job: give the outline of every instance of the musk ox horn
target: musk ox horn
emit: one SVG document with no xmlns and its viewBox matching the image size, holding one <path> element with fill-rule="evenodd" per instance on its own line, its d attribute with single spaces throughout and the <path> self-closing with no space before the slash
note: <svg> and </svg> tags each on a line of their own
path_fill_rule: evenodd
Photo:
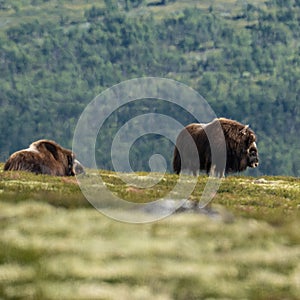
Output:
<svg viewBox="0 0 300 300">
<path fill-rule="evenodd" d="M 249 125 L 245 125 L 243 129 L 242 128 L 241 132 L 244 136 L 249 128 Z"/>
</svg>

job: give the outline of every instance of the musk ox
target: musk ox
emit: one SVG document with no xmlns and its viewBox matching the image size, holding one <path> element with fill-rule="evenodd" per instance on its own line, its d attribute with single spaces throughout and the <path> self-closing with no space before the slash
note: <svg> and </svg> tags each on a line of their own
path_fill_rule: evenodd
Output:
<svg viewBox="0 0 300 300">
<path fill-rule="evenodd" d="M 12 154 L 6 162 L 4 166 L 4 171 L 19 170 L 32 172 L 38 174 L 45 174 L 57 176 L 73 176 L 84 172 L 83 166 L 81 165 L 79 161 L 75 159 L 74 153 L 70 150 L 64 148 L 55 142 L 50 140 L 43 139 L 32 143 L 28 149 L 21 150 L 16 152 Z"/>
<path fill-rule="evenodd" d="M 178 174 L 183 170 L 191 171 L 195 177 L 199 171 L 203 170 L 215 176 L 222 177 L 228 173 L 244 171 L 247 167 L 256 168 L 259 163 L 258 152 L 256 144 L 256 137 L 254 133 L 248 125 L 244 125 L 236 121 L 224 118 L 218 118 L 209 123 L 205 124 L 194 123 L 187 126 L 178 134 L 174 151 L 173 162 L 173 171 Z M 191 147 L 196 148 L 196 156 L 191 154 Z M 212 148 L 214 151 L 216 158 L 212 164 Z M 224 145 L 224 152 L 221 151 L 222 145 Z"/>
</svg>

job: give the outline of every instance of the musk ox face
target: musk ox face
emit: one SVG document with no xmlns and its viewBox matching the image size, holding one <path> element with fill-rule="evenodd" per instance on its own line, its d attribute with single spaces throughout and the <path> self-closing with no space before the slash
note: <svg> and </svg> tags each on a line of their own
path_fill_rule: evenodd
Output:
<svg viewBox="0 0 300 300">
<path fill-rule="evenodd" d="M 21 150 L 16 152 L 11 155 L 7 161 L 4 166 L 5 171 L 15 171 L 19 170 L 32 172 L 38 174 L 45 174 L 57 176 L 73 176 L 76 174 L 84 173 L 83 167 L 80 162 L 75 159 L 74 153 L 70 150 L 64 148 L 55 142 L 50 140 L 40 140 L 31 144 L 28 149 Z"/>
<path fill-rule="evenodd" d="M 257 147 L 255 142 L 253 142 L 250 146 L 248 150 L 247 151 L 247 166 L 253 168 L 254 168 L 258 167 L 259 163 L 258 152 Z"/>
<path fill-rule="evenodd" d="M 85 172 L 84 168 L 80 162 L 76 159 L 75 159 L 73 163 L 73 169 L 75 173 L 75 175 L 84 174 L 85 174 Z"/>
</svg>

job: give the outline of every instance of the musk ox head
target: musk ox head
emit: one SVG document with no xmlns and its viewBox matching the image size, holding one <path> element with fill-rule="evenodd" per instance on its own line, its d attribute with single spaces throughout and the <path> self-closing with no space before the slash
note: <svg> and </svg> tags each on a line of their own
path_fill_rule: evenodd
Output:
<svg viewBox="0 0 300 300">
<path fill-rule="evenodd" d="M 259 163 L 258 152 L 257 147 L 255 142 L 253 142 L 250 146 L 248 150 L 247 151 L 247 166 L 253 168 L 254 168 L 258 167 Z"/>
<path fill-rule="evenodd" d="M 27 171 L 32 172 L 38 174 L 45 174 L 57 176 L 73 176 L 84 172 L 83 166 L 81 165 L 79 161 L 75 159 L 74 153 L 70 150 L 64 148 L 55 142 L 50 140 L 43 139 L 32 143 L 28 149 L 21 150 L 16 152 L 12 154 L 6 162 L 4 166 L 4 171 L 18 170 L 23 171 Z"/>
<path fill-rule="evenodd" d="M 220 118 L 219 121 L 223 130 L 226 143 L 227 150 L 227 154 L 226 173 L 233 172 L 239 172 L 243 171 L 248 167 L 254 168 L 258 166 L 259 162 L 258 151 L 256 143 L 256 136 L 252 129 L 247 125 L 242 124 L 236 121 L 224 118 Z"/>
</svg>

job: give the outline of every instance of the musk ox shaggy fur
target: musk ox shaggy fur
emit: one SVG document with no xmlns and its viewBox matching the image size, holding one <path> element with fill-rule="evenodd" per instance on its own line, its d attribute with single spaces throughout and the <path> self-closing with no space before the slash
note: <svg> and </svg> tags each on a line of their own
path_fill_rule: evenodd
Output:
<svg viewBox="0 0 300 300">
<path fill-rule="evenodd" d="M 56 176 L 73 176 L 77 174 L 84 173 L 83 167 L 80 162 L 75 159 L 74 153 L 70 150 L 64 148 L 55 142 L 50 140 L 43 139 L 32 143 L 28 149 L 24 149 L 16 152 L 12 154 L 6 162 L 4 166 L 4 171 L 27 171 L 32 172 L 38 174 L 46 174 Z"/>
<path fill-rule="evenodd" d="M 206 124 L 193 123 L 185 127 L 179 134 L 176 141 L 176 145 L 174 150 L 173 163 L 173 171 L 178 174 L 183 170 L 191 172 L 196 176 L 198 172 L 202 170 L 209 174 L 216 176 L 223 177 L 225 173 L 239 172 L 244 171 L 247 167 L 256 168 L 259 163 L 258 152 L 256 144 L 256 136 L 248 125 L 244 125 L 236 121 L 224 118 L 215 119 L 211 122 Z M 196 147 L 196 156 L 191 154 L 191 147 Z M 216 158 L 212 164 L 212 148 L 216 154 Z M 218 149 L 222 147 L 222 143 L 224 146 L 224 155 Z"/>
</svg>

